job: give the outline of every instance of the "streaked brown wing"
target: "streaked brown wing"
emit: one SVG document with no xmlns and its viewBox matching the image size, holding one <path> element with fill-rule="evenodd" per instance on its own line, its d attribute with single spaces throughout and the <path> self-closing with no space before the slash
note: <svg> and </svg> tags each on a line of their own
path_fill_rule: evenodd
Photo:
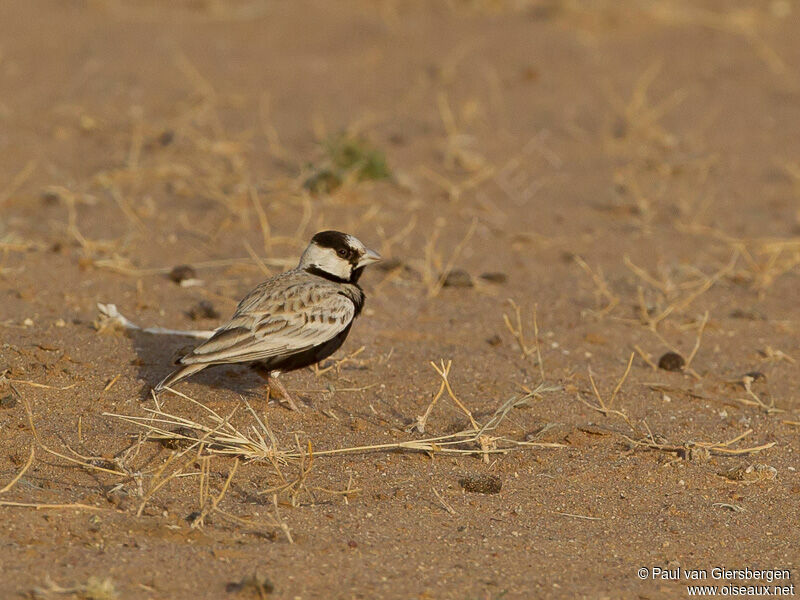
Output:
<svg viewBox="0 0 800 600">
<path fill-rule="evenodd" d="M 298 286 L 283 294 L 273 294 L 261 302 L 243 302 L 234 317 L 213 336 L 181 360 L 181 364 L 250 362 L 305 350 L 328 341 L 345 329 L 354 317 L 355 309 L 353 302 L 332 288 L 319 289 L 306 286 Z"/>
</svg>

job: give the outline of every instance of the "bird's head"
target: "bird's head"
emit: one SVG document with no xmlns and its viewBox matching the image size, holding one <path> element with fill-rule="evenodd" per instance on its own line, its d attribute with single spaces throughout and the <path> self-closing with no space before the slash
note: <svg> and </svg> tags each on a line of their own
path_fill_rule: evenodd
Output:
<svg viewBox="0 0 800 600">
<path fill-rule="evenodd" d="M 299 267 L 311 273 L 342 282 L 356 283 L 361 274 L 366 266 L 382 259 L 378 253 L 365 247 L 363 243 L 351 235 L 336 231 L 323 231 L 315 235 L 301 257 Z"/>
</svg>

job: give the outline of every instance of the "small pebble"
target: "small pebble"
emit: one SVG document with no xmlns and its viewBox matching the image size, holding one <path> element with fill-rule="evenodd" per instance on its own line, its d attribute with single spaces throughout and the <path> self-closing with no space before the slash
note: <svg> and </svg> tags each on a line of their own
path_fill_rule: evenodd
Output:
<svg viewBox="0 0 800 600">
<path fill-rule="evenodd" d="M 161 146 L 166 146 L 172 143 L 175 137 L 174 131 L 167 129 L 162 132 L 158 137 L 158 141 Z"/>
<path fill-rule="evenodd" d="M 667 352 L 659 359 L 658 366 L 661 369 L 674 372 L 681 371 L 685 365 L 685 361 L 682 356 L 674 352 Z"/>
<path fill-rule="evenodd" d="M 216 310 L 211 302 L 207 300 L 202 300 L 187 311 L 187 315 L 193 320 L 210 319 L 217 319 L 221 317 L 220 313 Z"/>
<path fill-rule="evenodd" d="M 486 494 L 495 494 L 500 492 L 502 488 L 502 481 L 500 477 L 496 475 L 471 475 L 460 478 L 459 483 L 464 490 L 468 492 Z"/>
<path fill-rule="evenodd" d="M 490 337 L 486 339 L 486 341 L 489 345 L 494 347 L 498 346 L 502 343 L 502 339 L 501 338 L 498 334 L 495 334 Z"/>
<path fill-rule="evenodd" d="M 464 269 L 453 269 L 448 272 L 444 279 L 443 284 L 444 287 L 458 287 L 465 288 L 474 286 L 471 276 Z"/>
<path fill-rule="evenodd" d="M 191 266 L 187 265 L 180 265 L 173 268 L 169 274 L 169 279 L 178 284 L 186 280 L 192 279 L 196 279 L 196 272 Z"/>
<path fill-rule="evenodd" d="M 238 582 L 232 582 L 225 586 L 225 591 L 250 598 L 265 598 L 270 595 L 275 591 L 275 585 L 268 577 L 264 577 L 255 572 L 253 575 L 249 575 Z"/>
<path fill-rule="evenodd" d="M 18 401 L 13 395 L 10 394 L 0 398 L 0 409 L 9 409 L 13 408 L 17 405 Z"/>
<path fill-rule="evenodd" d="M 492 283 L 501 284 L 505 283 L 508 279 L 508 277 L 505 273 L 501 272 L 487 272 L 480 275 L 480 278 L 484 280 Z"/>
<path fill-rule="evenodd" d="M 761 312 L 755 309 L 750 310 L 737 308 L 732 311 L 729 315 L 730 317 L 735 319 L 754 320 L 767 320 L 767 317 Z"/>
<path fill-rule="evenodd" d="M 41 193 L 40 197 L 42 202 L 47 205 L 54 205 L 58 204 L 61 199 L 61 195 L 55 190 L 47 189 Z"/>
</svg>

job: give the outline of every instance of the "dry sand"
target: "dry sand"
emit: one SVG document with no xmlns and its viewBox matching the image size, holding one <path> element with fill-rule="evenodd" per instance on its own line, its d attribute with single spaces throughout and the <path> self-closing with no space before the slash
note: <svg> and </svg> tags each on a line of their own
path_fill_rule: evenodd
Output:
<svg viewBox="0 0 800 600">
<path fill-rule="evenodd" d="M 238 598 L 683 598 L 686 583 L 637 577 L 639 567 L 791 569 L 800 569 L 797 517 L 800 500 L 800 347 L 800 11 L 789 2 L 496 0 L 291 2 L 10 0 L 0 4 L 0 371 L 0 555 L 0 597 L 201 599 Z M 106 413 L 141 417 L 157 407 L 148 394 L 187 339 L 97 329 L 97 302 L 110 303 L 142 326 L 212 329 L 230 315 L 239 297 L 265 277 L 294 263 L 311 234 L 325 227 L 350 231 L 392 261 L 365 274 L 366 309 L 334 362 L 283 376 L 303 405 L 299 414 L 265 401 L 263 382 L 246 368 L 216 368 L 176 386 L 199 404 L 167 393 L 160 399 L 163 412 L 213 427 L 211 408 L 256 442 L 257 417 L 270 432 L 256 461 L 224 456 L 208 435 L 201 448 L 143 438 L 146 429 Z M 470 419 L 444 389 L 420 432 L 413 429 L 443 384 L 432 363 L 448 366 L 452 393 L 481 427 L 503 403 L 538 389 L 478 440 L 455 446 L 387 448 L 323 456 L 325 450 L 408 442 L 470 430 Z M 344 170 L 332 165 L 337 135 L 355 142 L 338 157 L 373 149 L 376 154 Z M 192 265 L 198 285 L 179 286 L 166 275 L 177 265 Z M 665 352 L 679 353 L 687 364 L 678 372 L 657 368 Z M 392 177 L 376 180 L 384 156 Z M 319 189 L 310 194 L 303 184 L 316 175 Z M 188 314 L 204 300 L 214 311 Z"/>
</svg>

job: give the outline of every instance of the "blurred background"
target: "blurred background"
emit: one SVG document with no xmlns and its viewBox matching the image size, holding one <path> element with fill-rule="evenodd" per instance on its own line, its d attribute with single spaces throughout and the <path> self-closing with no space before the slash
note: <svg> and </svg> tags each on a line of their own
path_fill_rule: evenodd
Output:
<svg viewBox="0 0 800 600">
<path fill-rule="evenodd" d="M 364 237 L 378 237 L 384 251 L 420 259 L 422 243 L 436 232 L 451 243 L 463 237 L 473 218 L 480 224 L 464 255 L 483 264 L 502 247 L 535 242 L 583 253 L 582 235 L 599 251 L 597 224 L 623 224 L 643 235 L 669 221 L 725 227 L 729 233 L 754 234 L 780 224 L 790 232 L 798 223 L 796 198 L 797 158 L 792 153 L 797 131 L 796 15 L 790 2 L 699 2 L 524 0 L 375 1 L 338 3 L 192 0 L 169 2 L 65 1 L 41 3 L 5 2 L 2 9 L 0 170 L 7 235 L 61 237 L 68 247 L 78 235 L 101 244 L 79 249 L 88 261 L 115 257 L 145 266 L 167 253 L 193 260 L 242 255 L 244 240 L 260 254 L 295 255 L 311 232 L 324 225 L 359 230 Z M 72 209 L 73 223 L 65 223 L 63 207 Z"/>
</svg>

